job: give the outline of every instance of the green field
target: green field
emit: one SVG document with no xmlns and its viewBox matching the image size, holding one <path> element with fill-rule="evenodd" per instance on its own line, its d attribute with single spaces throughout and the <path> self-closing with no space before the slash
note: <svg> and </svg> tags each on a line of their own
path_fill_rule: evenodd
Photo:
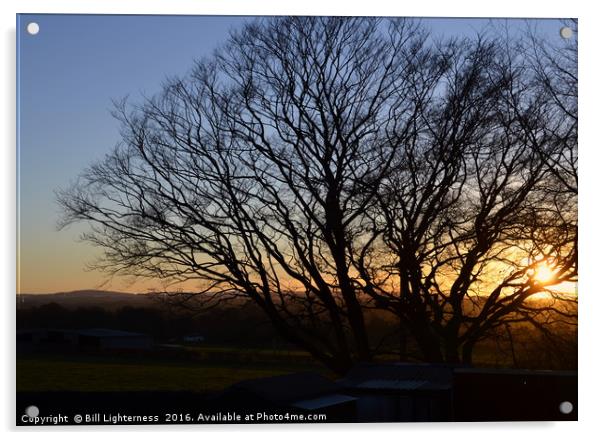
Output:
<svg viewBox="0 0 602 440">
<path fill-rule="evenodd" d="M 148 391 L 153 390 L 174 391 L 216 392 L 238 381 L 302 371 L 312 370 L 327 374 L 318 367 L 304 362 L 291 362 L 288 358 L 282 359 L 273 356 L 270 351 L 242 352 L 239 359 L 235 359 L 237 351 L 232 349 L 216 348 L 199 353 L 196 359 L 176 360 L 166 358 L 105 355 L 45 355 L 41 354 L 18 356 L 16 366 L 17 376 L 16 391 Z M 222 360 L 216 359 L 218 353 L 222 354 Z"/>
<path fill-rule="evenodd" d="M 234 383 L 244 380 L 303 371 L 314 371 L 332 379 L 336 378 L 332 373 L 312 359 L 308 353 L 296 350 L 234 347 L 230 346 L 198 346 L 167 345 L 148 352 L 119 354 L 102 352 L 90 354 L 79 353 L 47 354 L 40 353 L 17 355 L 17 369 L 16 391 L 192 391 L 206 393 L 219 391 Z M 477 366 L 504 368 L 567 369 L 565 358 L 576 358 L 571 351 L 562 359 L 544 357 L 537 350 L 541 345 L 525 339 L 519 334 L 516 340 L 516 364 L 510 352 L 502 351 L 493 341 L 480 344 L 475 351 L 474 361 Z M 397 361 L 397 358 L 383 358 L 379 361 Z"/>
</svg>

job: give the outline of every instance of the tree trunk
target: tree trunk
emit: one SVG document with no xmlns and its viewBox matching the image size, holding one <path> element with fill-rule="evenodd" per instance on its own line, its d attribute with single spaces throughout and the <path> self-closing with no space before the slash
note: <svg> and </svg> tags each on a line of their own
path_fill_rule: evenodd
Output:
<svg viewBox="0 0 602 440">
<path fill-rule="evenodd" d="M 399 328 L 399 360 L 403 362 L 407 360 L 407 336 L 408 336 L 406 328 L 403 322 L 400 317 Z"/>
<path fill-rule="evenodd" d="M 473 351 L 476 341 L 468 340 L 470 341 L 465 342 L 462 347 L 462 362 L 469 365 L 472 364 L 473 360 Z"/>
<path fill-rule="evenodd" d="M 460 363 L 459 346 L 456 338 L 450 338 L 445 343 L 445 361 L 448 363 L 453 363 L 457 364 Z"/>
<path fill-rule="evenodd" d="M 430 331 L 430 329 L 423 324 L 419 324 L 413 328 L 413 333 L 420 349 L 426 362 L 439 363 L 443 362 L 443 356 L 438 338 Z"/>
</svg>

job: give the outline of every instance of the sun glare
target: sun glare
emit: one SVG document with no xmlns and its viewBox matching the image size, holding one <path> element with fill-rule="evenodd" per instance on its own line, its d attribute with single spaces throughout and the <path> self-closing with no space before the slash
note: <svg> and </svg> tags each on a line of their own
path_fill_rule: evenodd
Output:
<svg viewBox="0 0 602 440">
<path fill-rule="evenodd" d="M 553 280 L 555 276 L 554 270 L 546 263 L 541 263 L 543 264 L 538 265 L 533 276 L 535 280 L 541 283 L 547 283 Z"/>
</svg>

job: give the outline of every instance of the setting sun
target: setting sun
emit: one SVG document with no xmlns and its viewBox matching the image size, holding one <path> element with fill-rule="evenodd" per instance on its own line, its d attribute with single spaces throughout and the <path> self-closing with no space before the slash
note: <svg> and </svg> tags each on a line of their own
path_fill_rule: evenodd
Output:
<svg viewBox="0 0 602 440">
<path fill-rule="evenodd" d="M 547 263 L 543 263 L 538 265 L 534 273 L 533 278 L 537 281 L 541 283 L 547 283 L 553 280 L 555 276 L 555 272 Z"/>
</svg>

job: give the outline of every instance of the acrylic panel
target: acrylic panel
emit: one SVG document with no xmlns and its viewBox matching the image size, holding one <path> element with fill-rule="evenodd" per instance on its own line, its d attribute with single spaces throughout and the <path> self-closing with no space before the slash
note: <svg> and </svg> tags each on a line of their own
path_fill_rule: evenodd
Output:
<svg viewBox="0 0 602 440">
<path fill-rule="evenodd" d="M 577 19 L 485 19 L 386 17 L 51 15 L 17 15 L 18 255 L 16 389 L 17 425 L 514 421 L 577 420 Z"/>
</svg>

